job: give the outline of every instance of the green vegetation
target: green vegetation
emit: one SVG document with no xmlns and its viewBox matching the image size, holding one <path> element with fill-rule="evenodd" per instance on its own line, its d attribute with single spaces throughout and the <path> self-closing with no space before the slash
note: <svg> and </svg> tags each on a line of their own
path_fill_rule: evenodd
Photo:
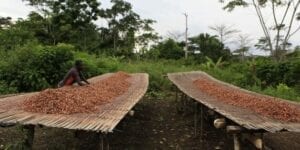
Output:
<svg viewBox="0 0 300 150">
<path fill-rule="evenodd" d="M 37 45 L 35 46 L 29 45 L 15 52 L 8 57 L 3 58 L 0 62 L 1 79 L 1 93 L 4 94 L 18 92 L 24 92 L 35 91 L 51 87 L 55 87 L 58 81 L 62 78 L 64 74 L 71 66 L 74 60 L 79 59 L 83 60 L 86 66 L 86 73 L 88 77 L 110 72 L 114 72 L 120 70 L 133 73 L 140 72 L 149 73 L 150 79 L 149 94 L 153 96 L 159 96 L 171 88 L 171 84 L 166 77 L 167 73 L 201 70 L 205 71 L 217 78 L 224 81 L 256 92 L 292 100 L 300 101 L 299 86 L 299 68 L 300 64 L 299 60 L 279 63 L 272 63 L 272 61 L 266 58 L 260 58 L 255 60 L 247 61 L 243 63 L 229 62 L 224 62 L 221 58 L 215 63 L 207 57 L 206 63 L 199 64 L 191 60 L 186 60 L 182 59 L 176 60 L 157 59 L 156 61 L 150 60 L 141 60 L 127 59 L 123 57 L 119 57 L 90 54 L 74 50 L 73 46 L 65 44 L 60 44 L 56 46 L 46 46 Z"/>
<path fill-rule="evenodd" d="M 299 64 L 300 64 L 299 60 L 287 61 L 279 63 L 274 62 L 268 58 L 258 58 L 242 63 L 232 62 L 222 65 L 217 66 L 216 64 L 212 65 L 207 65 L 209 64 L 202 65 L 201 69 L 207 72 L 216 78 L 235 85 L 246 89 L 260 93 L 282 98 L 291 100 L 300 101 L 300 90 L 299 85 L 300 81 L 299 74 Z"/>
<path fill-rule="evenodd" d="M 279 0 L 218 0 L 225 3 L 225 10 L 232 11 L 238 7 L 254 7 L 259 21 L 257 28 L 264 29 L 260 39 L 253 39 L 247 34 L 242 33 L 233 26 L 222 24 L 209 27 L 215 34 L 208 34 L 206 30 L 201 33 L 185 33 L 189 35 L 194 35 L 183 40 L 182 33 L 169 33 L 168 37 L 163 37 L 156 32 L 153 27 L 155 20 L 144 18 L 135 12 L 129 0 L 110 0 L 108 7 L 103 8 L 100 0 L 22 0 L 24 4 L 32 6 L 35 10 L 29 13 L 27 17 L 15 20 L 8 16 L 0 16 L 0 95 L 28 92 L 39 91 L 49 88 L 56 88 L 58 83 L 72 66 L 76 60 L 82 60 L 84 64 L 84 75 L 89 78 L 107 73 L 122 71 L 133 73 L 149 73 L 149 89 L 142 103 L 135 108 L 137 116 L 125 119 L 113 138 L 119 137 L 114 145 L 121 150 L 127 147 L 141 149 L 145 144 L 157 150 L 156 144 L 163 145 L 169 148 L 184 149 L 183 145 L 188 146 L 193 145 L 196 149 L 199 138 L 191 137 L 194 130 L 192 118 L 195 117 L 189 113 L 179 114 L 176 109 L 175 95 L 170 95 L 172 88 L 172 84 L 167 78 L 167 74 L 175 72 L 204 71 L 216 78 L 248 90 L 293 101 L 300 102 L 300 46 L 292 45 L 291 39 L 300 29 L 295 22 L 300 20 L 300 1 L 292 0 L 287 1 Z M 37 142 L 35 149 L 44 149 L 38 147 L 51 146 L 46 149 L 66 149 L 81 142 L 91 144 L 93 140 L 97 140 L 97 146 L 99 146 L 98 138 L 92 137 L 78 138 L 74 141 L 72 132 L 66 134 L 61 130 L 38 129 L 37 135 L 47 140 Z M 0 149 L 24 149 L 24 142 L 16 138 L 14 132 L 0 132 L 4 135 L 9 135 L 0 145 Z M 256 56 L 250 52 L 254 49 L 269 52 L 269 56 Z M 273 10 L 271 16 L 264 16 L 262 9 Z M 213 133 L 212 140 L 207 136 L 207 142 L 211 140 L 215 147 L 217 137 Z M 60 135 L 58 139 L 48 140 L 54 135 Z M 13 144 L 5 145 L 8 138 Z M 144 133 L 148 138 L 140 140 Z M 95 23 L 101 21 L 101 27 Z M 170 127 L 176 130 L 174 134 Z M 50 135 L 45 136 L 45 130 Z M 207 134 L 211 132 L 209 126 Z M 124 137 L 128 139 L 124 144 Z M 185 149 L 194 149 L 190 146 Z M 231 47 L 234 43 L 236 49 Z M 144 132 L 144 128 L 150 129 Z M 154 131 L 150 135 L 148 131 Z M 59 142 L 62 138 L 64 143 Z M 202 148 L 204 143 L 200 142 Z M 251 42 L 256 40 L 256 44 Z"/>
<path fill-rule="evenodd" d="M 86 67 L 86 76 L 91 77 L 105 73 L 121 70 L 129 72 L 144 72 L 150 74 L 150 85 L 149 94 L 153 96 L 159 96 L 169 89 L 171 84 L 166 77 L 166 73 L 199 70 L 205 71 L 219 79 L 247 89 L 261 93 L 292 100 L 300 101 L 300 73 L 299 46 L 294 50 L 282 49 L 287 47 L 287 43 L 277 44 L 273 47 L 265 40 L 265 47 L 270 49 L 271 55 L 267 57 L 253 57 L 247 54 L 250 48 L 247 37 L 240 37 L 241 41 L 238 50 L 239 55 L 234 55 L 230 49 L 224 43 L 228 36 L 232 37 L 238 31 L 224 25 L 211 28 L 221 35 L 210 35 L 206 33 L 201 33 L 188 39 L 189 59 L 183 59 L 185 42 L 172 38 L 161 39 L 151 26 L 156 22 L 150 19 L 144 19 L 132 10 L 132 6 L 129 2 L 121 0 L 111 0 L 111 7 L 103 9 L 97 0 L 82 0 L 78 3 L 74 1 L 64 0 L 24 0 L 26 3 L 41 9 L 31 12 L 26 19 L 20 19 L 13 23 L 10 17 L 0 17 L 0 94 L 37 91 L 51 87 L 55 87 L 75 61 L 79 59 L 83 60 Z M 236 3 L 232 0 L 225 8 L 230 10 L 241 5 L 245 5 L 249 3 Z M 93 22 L 100 18 L 105 19 L 108 27 L 99 27 Z M 286 51 L 278 56 L 278 51 Z M 274 2 L 265 1 L 261 4 Z M 283 30 L 279 28 L 275 30 Z"/>
</svg>

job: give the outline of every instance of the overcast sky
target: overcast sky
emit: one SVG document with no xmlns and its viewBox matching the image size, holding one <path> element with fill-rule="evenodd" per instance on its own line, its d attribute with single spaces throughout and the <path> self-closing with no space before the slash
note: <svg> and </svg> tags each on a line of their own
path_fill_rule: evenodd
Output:
<svg viewBox="0 0 300 150">
<path fill-rule="evenodd" d="M 142 18 L 148 18 L 156 20 L 158 22 L 153 26 L 159 34 L 163 36 L 166 36 L 168 32 L 184 32 L 185 28 L 185 19 L 183 14 L 184 12 L 188 13 L 189 17 L 189 35 L 192 36 L 201 33 L 205 32 L 214 34 L 208 27 L 213 25 L 220 24 L 234 25 L 235 28 L 242 31 L 243 34 L 247 34 L 251 35 L 251 39 L 255 39 L 252 43 L 256 43 L 258 38 L 264 36 L 261 28 L 259 25 L 259 21 L 257 17 L 253 8 L 239 8 L 230 13 L 223 10 L 223 4 L 219 3 L 219 0 L 126 0 L 132 3 L 134 11 L 138 13 Z M 0 16 L 10 16 L 14 18 L 25 18 L 30 11 L 34 9 L 26 5 L 22 0 L 0 0 Z M 300 45 L 300 32 L 290 40 L 295 45 Z M 269 23 L 272 23 L 271 13 L 269 10 L 263 12 L 266 17 L 266 21 Z M 101 0 L 102 7 L 109 7 L 110 5 L 109 0 Z M 103 21 L 100 20 L 96 22 L 100 26 L 104 25 Z M 296 24 L 296 27 L 300 25 L 299 20 Z"/>
</svg>

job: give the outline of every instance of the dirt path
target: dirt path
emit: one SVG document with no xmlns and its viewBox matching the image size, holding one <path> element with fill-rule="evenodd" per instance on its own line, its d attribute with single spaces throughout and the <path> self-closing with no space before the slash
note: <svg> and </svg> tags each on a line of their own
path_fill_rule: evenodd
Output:
<svg viewBox="0 0 300 150">
<path fill-rule="evenodd" d="M 136 116 L 133 118 L 129 118 L 123 123 L 123 127 L 121 128 L 122 132 L 117 132 L 112 140 L 114 144 L 116 149 L 121 149 L 125 147 L 130 147 L 133 149 L 198 149 L 201 147 L 200 137 L 194 135 L 194 128 L 193 115 L 188 113 L 186 114 L 179 114 L 176 109 L 176 105 L 175 102 L 169 99 L 170 100 L 146 100 L 140 105 L 136 109 Z M 222 139 L 219 133 L 213 132 L 206 125 L 205 139 L 212 142 L 208 143 L 204 140 L 203 145 L 204 149 L 211 149 L 213 144 L 214 145 Z M 126 141 L 117 137 L 123 136 Z M 172 97 L 170 94 L 166 97 Z"/>
<path fill-rule="evenodd" d="M 177 113 L 176 106 L 173 93 L 169 93 L 163 100 L 151 99 L 145 99 L 135 107 L 135 115 L 132 117 L 126 117 L 117 127 L 114 133 L 109 136 L 111 149 L 116 150 L 168 150 L 168 149 L 173 150 L 196 150 L 200 149 L 209 150 L 213 150 L 218 144 L 223 150 L 232 149 L 231 137 L 228 136 L 220 130 L 216 130 L 212 128 L 209 119 L 204 125 L 203 141 L 201 146 L 199 134 L 195 137 L 194 132 L 194 128 L 193 115 L 192 111 L 185 113 Z M 36 131 L 34 143 L 34 149 L 40 150 L 41 149 L 57 150 L 72 149 L 95 149 L 98 145 L 99 138 L 94 133 L 81 133 L 77 136 L 80 138 L 74 138 L 74 133 L 68 130 L 48 128 L 37 128 Z M 299 148 L 300 138 L 297 134 L 292 137 L 285 135 L 279 139 L 271 135 L 266 138 L 268 143 L 273 145 L 281 145 L 274 148 L 276 150 L 294 150 L 294 148 Z M 22 134 L 20 127 L 15 127 L 11 128 L 0 128 L 0 149 L 3 149 L 11 144 L 18 145 L 18 141 L 21 141 Z M 276 142 L 276 140 L 281 142 L 285 141 L 285 143 Z M 14 147 L 13 149 L 18 149 L 18 147 Z M 286 145 L 283 149 L 282 145 Z"/>
</svg>

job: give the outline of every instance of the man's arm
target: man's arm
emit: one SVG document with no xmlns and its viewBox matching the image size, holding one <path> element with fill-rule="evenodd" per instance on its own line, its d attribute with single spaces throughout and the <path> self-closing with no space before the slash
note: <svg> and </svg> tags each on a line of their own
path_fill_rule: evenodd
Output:
<svg viewBox="0 0 300 150">
<path fill-rule="evenodd" d="M 79 75 L 80 77 L 82 81 L 83 81 L 88 84 L 90 84 L 86 79 L 81 71 L 80 70 Z"/>
<path fill-rule="evenodd" d="M 80 73 L 76 72 L 75 74 L 74 72 L 75 78 L 75 80 L 79 86 L 83 86 L 84 84 L 81 82 Z"/>
</svg>

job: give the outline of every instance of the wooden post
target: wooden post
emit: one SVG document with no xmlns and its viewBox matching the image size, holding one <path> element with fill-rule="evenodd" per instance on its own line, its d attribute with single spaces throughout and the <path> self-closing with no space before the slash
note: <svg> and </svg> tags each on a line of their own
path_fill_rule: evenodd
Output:
<svg viewBox="0 0 300 150">
<path fill-rule="evenodd" d="M 177 104 L 178 100 L 178 89 L 179 88 L 175 87 L 175 101 Z"/>
<path fill-rule="evenodd" d="M 177 111 L 178 112 L 180 112 L 180 102 L 178 101 L 179 95 L 179 93 L 178 95 L 179 91 L 177 87 L 175 87 L 175 103 Z"/>
<path fill-rule="evenodd" d="M 184 107 L 185 101 L 184 103 L 185 99 L 185 94 L 183 93 L 181 93 L 181 95 L 180 102 L 181 100 L 180 105 L 180 111 L 184 111 Z"/>
<path fill-rule="evenodd" d="M 194 105 L 195 105 L 194 108 L 195 106 L 194 111 L 195 111 L 194 114 L 194 135 L 197 136 L 197 129 L 198 115 L 197 116 L 198 112 L 198 104 L 195 100 Z"/>
<path fill-rule="evenodd" d="M 109 135 L 107 134 L 105 135 L 106 139 L 106 149 L 109 150 L 110 149 L 109 140 Z"/>
<path fill-rule="evenodd" d="M 109 150 L 110 148 L 109 141 L 109 137 L 107 133 L 99 133 L 100 141 L 99 146 L 99 150 L 105 150 L 103 149 Z"/>
<path fill-rule="evenodd" d="M 263 143 L 262 134 L 258 135 L 256 134 L 252 134 L 246 133 L 242 135 L 242 138 L 245 139 L 254 145 L 258 150 L 262 150 L 263 148 Z"/>
<path fill-rule="evenodd" d="M 235 134 L 233 134 L 234 142 L 234 150 L 240 150 L 240 141 L 238 136 L 235 132 Z"/>
<path fill-rule="evenodd" d="M 265 145 L 264 144 L 264 133 L 260 133 L 260 137 L 262 141 L 262 150 L 266 149 Z"/>
<path fill-rule="evenodd" d="M 188 109 L 188 97 L 185 93 L 184 95 L 184 112 L 186 113 Z"/>
<path fill-rule="evenodd" d="M 241 148 L 240 142 L 239 135 L 243 129 L 239 126 L 227 126 L 226 129 L 227 133 L 229 133 L 233 134 L 234 146 L 234 150 L 240 150 Z"/>
<path fill-rule="evenodd" d="M 35 126 L 33 125 L 25 125 L 24 127 L 23 125 L 24 139 L 24 143 L 23 141 L 24 145 L 24 149 L 29 150 L 33 149 L 32 148 L 34 138 Z"/>
<path fill-rule="evenodd" d="M 203 149 L 203 120 L 204 122 L 203 117 L 203 106 L 204 105 L 200 104 L 200 137 L 201 149 Z"/>
<path fill-rule="evenodd" d="M 100 150 L 104 150 L 104 142 L 103 135 L 100 131 L 98 134 L 98 136 L 100 140 L 98 148 Z"/>
</svg>

